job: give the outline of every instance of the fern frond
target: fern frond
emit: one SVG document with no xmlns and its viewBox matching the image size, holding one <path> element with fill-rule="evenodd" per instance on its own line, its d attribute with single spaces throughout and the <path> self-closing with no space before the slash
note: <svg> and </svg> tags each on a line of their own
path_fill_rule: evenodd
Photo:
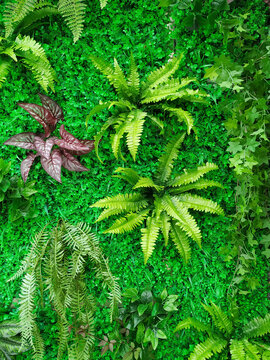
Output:
<svg viewBox="0 0 270 360">
<path fill-rule="evenodd" d="M 159 183 L 165 184 L 170 176 L 173 168 L 173 163 L 176 158 L 177 158 L 179 149 L 184 139 L 185 135 L 186 134 L 179 134 L 171 140 L 170 140 L 165 149 L 164 155 L 161 156 L 159 160 L 159 165 L 156 178 L 161 182 Z"/>
<path fill-rule="evenodd" d="M 114 172 L 122 174 L 120 175 L 114 175 L 112 176 L 117 177 L 126 181 L 130 184 L 134 186 L 138 181 L 140 177 L 139 177 L 138 173 L 134 170 L 130 168 L 123 168 L 119 167 Z"/>
<path fill-rule="evenodd" d="M 252 344 L 247 340 L 243 340 L 243 342 L 246 354 L 246 359 L 251 360 L 261 360 L 261 356 L 260 356 L 258 347 L 257 346 Z"/>
<path fill-rule="evenodd" d="M 147 117 L 157 126 L 158 126 L 162 131 L 164 127 L 164 123 L 156 117 L 151 115 L 147 114 Z"/>
<path fill-rule="evenodd" d="M 268 333 L 270 333 L 270 314 L 268 314 L 263 318 L 257 318 L 252 320 L 246 325 L 245 326 L 243 332 L 244 330 L 244 335 L 249 338 L 259 337 L 264 335 Z"/>
<path fill-rule="evenodd" d="M 86 119 L 86 127 L 88 124 L 88 122 L 91 117 L 99 113 L 110 106 L 111 104 L 111 102 L 105 102 L 107 103 L 102 103 L 95 106 L 94 107 L 87 116 Z"/>
<path fill-rule="evenodd" d="M 17 33 L 28 28 L 34 24 L 36 22 L 46 17 L 59 14 L 59 13 L 56 6 L 55 8 L 51 3 L 49 6 L 45 6 L 32 11 L 32 12 L 23 19 L 16 28 L 16 33 Z"/>
<path fill-rule="evenodd" d="M 135 161 L 138 148 L 141 139 L 141 135 L 143 131 L 143 127 L 147 113 L 138 109 L 130 112 L 128 116 L 129 123 L 127 127 L 127 145 L 130 152 L 132 156 L 134 161 Z"/>
<path fill-rule="evenodd" d="M 43 61 L 48 61 L 44 50 L 41 45 L 32 38 L 29 36 L 22 36 L 24 37 L 19 36 L 15 39 L 14 43 L 15 47 L 16 50 L 20 50 L 24 52 L 28 52 L 29 51 L 38 58 L 45 60 Z"/>
<path fill-rule="evenodd" d="M 69 336 L 68 329 L 68 325 L 63 319 L 59 318 L 59 324 L 58 322 L 59 330 L 59 339 L 57 355 L 57 360 L 62 360 L 63 358 L 64 352 L 66 351 L 68 343 L 68 334 Z"/>
<path fill-rule="evenodd" d="M 178 222 L 177 225 L 179 225 L 182 230 L 184 230 L 201 248 L 201 233 L 194 218 L 190 215 L 187 209 L 183 207 L 175 197 L 171 197 L 167 195 L 165 195 L 162 199 L 162 203 L 165 211 L 166 211 L 168 215 L 179 221 Z"/>
<path fill-rule="evenodd" d="M 8 75 L 10 71 L 11 66 L 11 62 L 8 58 L 8 60 L 4 59 L 4 57 L 0 56 L 0 90 L 2 87 L 4 82 L 5 82 Z"/>
<path fill-rule="evenodd" d="M 185 89 L 168 95 L 167 99 L 172 101 L 175 100 L 179 99 L 184 100 L 191 102 L 199 103 L 208 104 L 208 100 L 205 99 L 209 97 L 209 96 L 207 93 L 199 89 L 195 90 L 191 89 Z"/>
<path fill-rule="evenodd" d="M 203 176 L 210 171 L 212 171 L 218 169 L 218 166 L 212 163 L 207 162 L 206 165 L 197 167 L 197 169 L 187 170 L 185 170 L 185 173 L 176 177 L 176 178 L 169 182 L 169 186 L 175 187 L 188 184 L 193 183 L 198 180 Z"/>
<path fill-rule="evenodd" d="M 149 209 L 147 209 L 137 213 L 131 213 L 115 221 L 115 223 L 108 229 L 103 233 L 111 233 L 118 234 L 132 231 L 133 230 L 137 227 L 143 223 L 149 211 Z"/>
<path fill-rule="evenodd" d="M 169 234 L 171 227 L 170 217 L 163 211 L 160 216 L 161 228 L 162 233 L 164 237 L 165 242 L 165 246 L 167 246 L 169 238 Z"/>
<path fill-rule="evenodd" d="M 115 196 L 102 199 L 96 202 L 95 204 L 91 205 L 91 207 L 97 207 L 111 209 L 119 209 L 127 211 L 127 212 L 131 211 L 136 211 L 146 207 L 148 204 L 144 197 L 141 194 L 137 193 L 133 193 L 129 194 L 119 194 Z"/>
<path fill-rule="evenodd" d="M 142 93 L 142 98 L 141 103 L 144 104 L 155 103 L 170 97 L 172 95 L 177 91 L 180 86 L 179 80 L 177 79 L 172 79 L 165 82 L 167 83 L 156 88 L 148 90 Z"/>
<path fill-rule="evenodd" d="M 94 136 L 95 142 L 95 151 L 98 158 L 101 163 L 102 163 L 102 160 L 100 159 L 98 151 L 99 143 L 101 139 L 104 135 L 105 134 L 107 129 L 111 126 L 118 122 L 118 119 L 115 117 L 110 117 L 103 125 L 101 129 L 95 137 Z"/>
<path fill-rule="evenodd" d="M 167 64 L 162 67 L 157 69 L 151 73 L 148 77 L 146 81 L 143 85 L 144 90 L 153 88 L 159 85 L 160 84 L 165 83 L 169 78 L 169 77 L 173 75 L 178 68 L 181 61 L 183 57 L 183 52 L 176 57 L 173 58 L 172 61 L 168 61 Z"/>
<path fill-rule="evenodd" d="M 120 145 L 122 137 L 124 136 L 124 134 L 128 132 L 128 128 L 129 124 L 125 123 L 120 123 L 120 124 L 114 127 L 116 132 L 116 133 L 112 135 L 111 140 L 111 145 L 115 158 L 118 159 L 119 155 L 119 150 L 121 147 Z"/>
<path fill-rule="evenodd" d="M 189 329 L 192 327 L 199 331 L 204 332 L 211 332 L 211 327 L 208 325 L 206 325 L 200 321 L 190 317 L 186 319 L 180 322 L 179 322 L 174 331 L 175 332 L 185 329 Z"/>
<path fill-rule="evenodd" d="M 190 247 L 188 238 L 183 230 L 173 222 L 172 221 L 171 228 L 171 237 L 179 253 L 183 259 L 185 263 L 187 263 L 190 257 L 191 250 Z"/>
<path fill-rule="evenodd" d="M 109 79 L 112 86 L 113 85 L 116 91 L 119 95 L 121 97 L 126 100 L 130 99 L 129 98 L 129 87 L 127 81 L 123 72 L 118 63 L 116 59 L 114 57 L 114 71 L 112 75 L 109 75 Z"/>
<path fill-rule="evenodd" d="M 180 122 L 184 121 L 186 123 L 187 129 L 187 133 L 190 134 L 191 128 L 192 130 L 194 124 L 194 120 L 192 116 L 188 111 L 184 111 L 183 109 L 179 108 L 174 108 L 164 104 L 163 109 L 170 112 L 171 116 L 175 115 L 176 116 L 178 121 Z"/>
<path fill-rule="evenodd" d="M 45 355 L 44 341 L 43 340 L 41 336 L 40 332 L 36 323 L 34 324 L 33 335 L 33 348 L 34 352 L 33 357 L 34 360 L 43 360 Z"/>
<path fill-rule="evenodd" d="M 242 341 L 232 339 L 230 345 L 230 351 L 232 360 L 246 360 L 245 352 L 244 347 L 244 345 Z"/>
<path fill-rule="evenodd" d="M 141 239 L 141 244 L 144 256 L 144 263 L 146 264 L 151 255 L 152 255 L 159 232 L 160 228 L 160 223 L 154 218 L 150 216 L 147 219 L 146 224 L 146 228 L 141 229 L 142 236 Z"/>
<path fill-rule="evenodd" d="M 152 179 L 144 177 L 140 177 L 136 184 L 133 187 L 133 189 L 142 188 L 153 188 L 157 190 L 159 192 L 163 190 L 164 188 L 164 186 L 160 186 L 155 184 Z"/>
<path fill-rule="evenodd" d="M 186 185 L 182 185 L 181 187 L 177 188 L 173 188 L 169 190 L 171 194 L 179 194 L 187 191 L 194 190 L 199 190 L 204 189 L 208 187 L 218 187 L 223 188 L 223 186 L 219 183 L 215 181 L 202 179 L 200 179 L 193 183 Z"/>
<path fill-rule="evenodd" d="M 202 304 L 205 310 L 209 313 L 212 318 L 213 322 L 217 327 L 217 328 L 223 332 L 228 333 L 226 334 L 230 335 L 233 329 L 232 321 L 229 318 L 218 306 L 213 303 L 211 303 L 211 306 L 205 305 L 207 304 Z"/>
<path fill-rule="evenodd" d="M 186 193 L 188 194 L 179 195 L 175 197 L 182 203 L 184 207 L 189 208 L 196 210 L 213 213 L 221 215 L 224 215 L 224 212 L 222 208 L 215 202 L 211 200 L 207 199 L 204 198 L 197 195 L 192 195 L 194 194 Z"/>
<path fill-rule="evenodd" d="M 107 4 L 108 0 L 100 0 L 100 6 L 102 10 Z"/>
<path fill-rule="evenodd" d="M 203 360 L 211 358 L 215 353 L 219 353 L 226 347 L 227 343 L 227 341 L 223 339 L 219 338 L 208 338 L 207 340 L 201 343 L 196 345 L 194 350 L 192 354 L 190 355 L 189 360 Z"/>
<path fill-rule="evenodd" d="M 84 1 L 82 0 L 59 0 L 58 4 L 58 8 L 60 13 L 63 17 L 67 23 L 68 26 L 73 34 L 73 39 L 74 43 L 78 40 L 83 30 L 83 26 L 86 6 Z"/>
<path fill-rule="evenodd" d="M 95 222 L 98 222 L 107 218 L 114 215 L 118 215 L 126 211 L 123 209 L 104 209 L 98 218 Z"/>
<path fill-rule="evenodd" d="M 97 69 L 100 70 L 102 74 L 106 76 L 109 80 L 111 79 L 111 75 L 115 72 L 114 71 L 113 65 L 112 67 L 109 62 L 105 61 L 105 60 L 94 55 L 91 55 L 89 56 L 92 62 Z"/>
<path fill-rule="evenodd" d="M 136 64 L 134 58 L 133 54 L 131 52 L 130 61 L 130 73 L 127 80 L 129 88 L 129 92 L 130 91 L 132 95 L 134 100 L 136 100 L 140 92 L 140 81 L 138 72 Z"/>
<path fill-rule="evenodd" d="M 7 38 L 12 35 L 15 29 L 16 25 L 17 24 L 28 14 L 35 9 L 36 0 L 9 0 L 6 5 L 5 10 L 3 15 L 3 19 L 5 27 L 5 35 Z"/>
</svg>

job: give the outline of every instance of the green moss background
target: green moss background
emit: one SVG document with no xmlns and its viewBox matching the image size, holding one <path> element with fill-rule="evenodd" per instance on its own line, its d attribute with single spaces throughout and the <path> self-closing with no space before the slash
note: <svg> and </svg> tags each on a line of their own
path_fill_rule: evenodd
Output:
<svg viewBox="0 0 270 360">
<path fill-rule="evenodd" d="M 89 59 L 89 54 L 95 54 L 111 62 L 116 56 L 120 64 L 127 72 L 131 50 L 138 65 L 140 74 L 144 78 L 154 69 L 167 61 L 171 53 L 184 51 L 185 56 L 177 73 L 178 77 L 191 76 L 199 80 L 199 87 L 209 92 L 212 98 L 209 106 L 198 104 L 186 106 L 194 116 L 197 129 L 197 139 L 194 133 L 186 138 L 174 168 L 174 173 L 211 161 L 219 165 L 219 169 L 208 176 L 224 184 L 224 189 L 211 189 L 203 194 L 217 202 L 225 209 L 226 217 L 215 216 L 208 214 L 195 214 L 202 231 L 203 238 L 201 251 L 194 242 L 192 248 L 192 259 L 185 266 L 171 242 L 166 249 L 161 238 L 151 258 L 145 267 L 140 246 L 140 230 L 126 235 L 101 235 L 112 220 L 94 224 L 100 211 L 89 206 L 101 198 L 131 190 L 120 179 L 110 176 L 118 166 L 134 167 L 142 175 L 150 175 L 157 168 L 157 161 L 170 137 L 182 130 L 180 124 L 162 115 L 166 124 L 164 137 L 152 124 L 146 124 L 136 163 L 127 155 L 127 163 L 114 159 L 111 153 L 108 133 L 100 143 L 100 155 L 104 163 L 98 161 L 94 152 L 81 158 L 83 164 L 91 170 L 86 173 L 73 173 L 63 169 L 61 185 L 47 175 L 39 163 L 35 163 L 29 175 L 29 180 L 35 180 L 38 191 L 33 201 L 39 214 L 37 218 L 16 223 L 9 222 L 4 208 L 0 216 L 0 307 L 8 311 L 14 298 L 18 297 L 20 281 L 6 284 L 6 280 L 17 270 L 21 261 L 28 250 L 32 235 L 47 224 L 54 226 L 61 217 L 75 223 L 82 221 L 92 224 L 92 230 L 99 235 L 101 245 L 110 262 L 113 273 L 118 277 L 121 288 L 151 286 L 157 294 L 166 286 L 169 294 L 179 294 L 179 310 L 171 320 L 171 330 L 181 319 L 191 316 L 201 319 L 206 318 L 206 313 L 202 311 L 201 302 L 212 301 L 221 306 L 226 306 L 226 296 L 235 268 L 235 262 L 225 262 L 219 251 L 229 240 L 230 215 L 235 212 L 234 195 L 235 181 L 228 160 L 230 156 L 226 151 L 228 139 L 217 105 L 222 96 L 220 89 L 202 80 L 206 66 L 212 64 L 214 57 L 225 51 L 222 44 L 222 36 L 215 25 L 212 33 L 208 31 L 189 32 L 180 23 L 186 13 L 182 10 L 157 8 L 158 2 L 151 0 L 110 0 L 105 9 L 100 10 L 98 0 L 89 1 L 86 22 L 82 36 L 75 45 L 69 30 L 61 20 L 54 18 L 44 21 L 39 29 L 33 32 L 35 39 L 43 44 L 49 59 L 58 76 L 55 93 L 48 93 L 64 109 L 66 129 L 79 138 L 92 139 L 108 116 L 106 111 L 90 121 L 86 130 L 85 119 L 91 108 L 99 102 L 113 99 L 115 95 L 106 79 L 94 68 Z M 40 130 L 39 124 L 22 109 L 16 106 L 17 102 L 27 102 L 40 103 L 37 93 L 42 91 L 30 75 L 19 64 L 1 90 L 0 111 L 0 134 L 1 157 L 12 162 L 12 174 L 20 174 L 20 163 L 27 151 L 2 144 L 11 136 L 20 132 Z M 260 280 L 260 288 L 246 295 L 238 297 L 242 318 L 245 323 L 253 317 L 265 315 L 269 309 L 267 297 L 267 267 L 257 248 L 258 259 L 256 274 Z M 189 331 L 173 334 L 170 330 L 168 340 L 160 342 L 157 352 L 157 359 L 185 359 L 202 335 Z M 57 347 L 57 333 L 52 311 L 48 308 L 38 314 L 47 349 L 46 359 L 55 359 Z M 269 11 L 262 0 L 251 0 L 250 5 L 250 28 L 266 26 L 269 16 Z M 112 330 L 107 310 L 98 310 L 96 321 L 97 339 Z M 97 298 L 104 299 L 99 286 L 93 283 L 89 273 L 89 289 L 96 291 Z M 232 8 L 237 15 L 245 12 L 245 1 L 239 1 Z M 171 15 L 175 20 L 175 29 L 172 34 L 167 26 Z M 100 359 L 100 349 L 96 346 L 92 359 Z M 30 355 L 24 354 L 20 359 L 31 359 Z M 107 353 L 103 359 L 112 359 Z M 227 12 L 220 15 L 226 18 Z"/>
</svg>

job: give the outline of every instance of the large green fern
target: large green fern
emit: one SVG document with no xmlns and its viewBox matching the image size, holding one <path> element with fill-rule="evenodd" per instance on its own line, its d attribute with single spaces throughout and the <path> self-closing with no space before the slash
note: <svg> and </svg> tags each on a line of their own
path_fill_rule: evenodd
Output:
<svg viewBox="0 0 270 360">
<path fill-rule="evenodd" d="M 27 351 L 28 349 L 27 347 L 23 346 L 20 334 L 21 334 L 22 329 L 19 322 L 16 320 L 10 320 L 12 319 L 0 322 L 0 359 L 9 360 L 14 359 L 17 354 Z"/>
<path fill-rule="evenodd" d="M 121 140 L 125 135 L 128 148 L 134 160 L 135 160 L 145 121 L 148 120 L 152 122 L 162 130 L 165 124 L 155 116 L 157 110 L 162 112 L 166 111 L 170 116 L 175 116 L 178 121 L 186 124 L 188 135 L 193 127 L 193 117 L 189 112 L 178 106 L 174 102 L 174 100 L 200 102 L 205 101 L 206 93 L 202 91 L 187 89 L 187 85 L 197 80 L 193 78 L 184 78 L 181 82 L 177 79 L 171 78 L 179 66 L 183 55 L 181 54 L 174 58 L 164 66 L 152 72 L 145 82 L 140 83 L 139 75 L 137 69 L 133 56 L 131 54 L 129 76 L 125 76 L 116 59 L 114 61 L 114 65 L 112 66 L 104 60 L 95 56 L 90 56 L 94 66 L 106 76 L 118 95 L 118 101 L 111 101 L 95 106 L 88 115 L 86 122 L 93 116 L 106 108 L 115 107 L 113 115 L 105 122 L 100 131 L 96 136 L 95 147 L 98 158 L 98 143 L 109 127 L 113 127 L 116 133 L 112 135 L 111 145 L 115 158 L 121 157 Z"/>
<path fill-rule="evenodd" d="M 185 135 L 180 134 L 168 143 L 163 156 L 159 160 L 159 166 L 156 174 L 153 179 L 141 177 L 133 170 L 128 168 L 118 168 L 116 176 L 126 181 L 132 185 L 133 192 L 129 194 L 120 194 L 113 197 L 108 197 L 99 201 L 91 206 L 96 207 L 103 208 L 103 211 L 97 220 L 98 221 L 105 219 L 111 216 L 117 216 L 118 218 L 110 228 L 104 232 L 117 234 L 131 231 L 137 227 L 146 224 L 141 231 L 142 235 L 141 240 L 141 244 L 144 255 L 144 261 L 147 262 L 153 251 L 160 231 L 162 232 L 166 246 L 170 237 L 186 263 L 190 259 L 190 249 L 189 238 L 193 239 L 200 247 L 201 243 L 201 232 L 196 222 L 189 209 L 219 214 L 223 214 L 223 210 L 217 203 L 194 194 L 193 190 L 206 188 L 210 186 L 222 186 L 218 183 L 213 181 L 201 179 L 208 172 L 218 168 L 215 164 L 209 163 L 194 170 L 187 170 L 182 174 L 170 179 L 174 160 L 177 156 L 180 147 Z M 154 78 L 150 81 L 155 81 Z"/>
<path fill-rule="evenodd" d="M 43 359 L 45 353 L 44 344 L 37 324 L 35 307 L 37 294 L 43 303 L 44 292 L 48 293 L 51 303 L 56 315 L 59 331 L 59 343 L 57 359 L 61 360 L 67 349 L 70 359 L 88 360 L 94 338 L 94 326 L 95 300 L 93 295 L 89 294 L 85 281 L 85 273 L 91 269 L 97 278 L 109 289 L 110 311 L 111 321 L 116 314 L 121 298 L 120 290 L 116 279 L 111 273 L 107 259 L 103 255 L 96 238 L 90 231 L 89 225 L 84 224 L 72 225 L 66 222 L 61 222 L 50 234 L 44 229 L 35 237 L 30 251 L 17 272 L 10 280 L 24 275 L 21 287 L 20 298 L 20 325 L 24 343 L 32 347 L 35 360 Z M 72 331 L 72 342 L 69 335 Z"/>
<path fill-rule="evenodd" d="M 216 353 L 223 353 L 226 355 L 230 354 L 232 360 L 259 360 L 269 358 L 265 355 L 270 352 L 270 345 L 265 342 L 260 341 L 260 342 L 254 340 L 255 337 L 260 337 L 270 333 L 270 314 L 268 314 L 263 318 L 257 318 L 251 321 L 243 327 L 241 325 L 238 317 L 234 315 L 232 311 L 230 315 L 228 315 L 219 307 L 213 303 L 210 305 L 203 305 L 203 306 L 210 316 L 212 321 L 212 326 L 209 324 L 205 324 L 195 319 L 191 318 L 186 319 L 180 322 L 175 329 L 175 332 L 192 327 L 199 331 L 207 332 L 209 337 L 204 342 L 197 344 L 189 358 L 189 360 L 203 360 L 211 358 Z"/>
</svg>

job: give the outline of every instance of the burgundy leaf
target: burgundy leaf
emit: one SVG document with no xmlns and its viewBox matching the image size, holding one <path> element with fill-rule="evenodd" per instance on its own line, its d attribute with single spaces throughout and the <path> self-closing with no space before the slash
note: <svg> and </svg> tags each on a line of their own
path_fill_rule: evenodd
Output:
<svg viewBox="0 0 270 360">
<path fill-rule="evenodd" d="M 61 173 L 62 157 L 61 153 L 59 149 L 54 149 L 48 159 L 44 158 L 46 157 L 41 157 L 41 164 L 45 171 L 53 178 L 57 181 L 61 183 Z"/>
<path fill-rule="evenodd" d="M 83 140 L 79 139 L 79 140 L 83 145 L 88 147 L 88 150 L 69 150 L 69 152 L 73 155 L 78 155 L 78 156 L 86 154 L 92 151 L 93 150 L 95 145 L 94 144 L 94 140 Z"/>
<path fill-rule="evenodd" d="M 58 146 L 64 149 L 70 150 L 81 151 L 85 151 L 89 152 L 89 147 L 85 145 L 78 139 L 64 129 L 64 125 L 61 125 L 60 128 L 60 134 L 62 138 L 63 139 L 57 139 L 55 142 Z"/>
<path fill-rule="evenodd" d="M 11 138 L 4 142 L 5 145 L 11 145 L 19 147 L 26 149 L 33 150 L 35 149 L 34 142 L 35 137 L 37 134 L 30 132 L 25 132 L 23 133 L 17 134 L 11 137 Z"/>
<path fill-rule="evenodd" d="M 109 345 L 109 349 L 112 353 L 113 351 L 113 343 L 110 342 Z"/>
<path fill-rule="evenodd" d="M 47 96 L 39 93 L 40 94 L 38 94 L 41 100 L 43 107 L 49 110 L 57 120 L 57 121 L 65 119 L 64 118 L 63 112 L 61 108 L 57 103 Z"/>
<path fill-rule="evenodd" d="M 38 136 L 36 136 L 34 142 L 35 148 L 39 154 L 47 159 L 49 158 L 52 148 L 55 143 L 55 139 L 57 139 L 56 137 L 52 137 L 48 139 L 45 141 L 41 138 Z"/>
<path fill-rule="evenodd" d="M 53 115 L 50 110 L 38 105 L 29 103 L 18 103 L 19 106 L 23 108 L 34 118 L 43 126 L 45 133 L 45 137 L 48 137 L 52 131 L 54 131 L 57 121 L 57 120 Z"/>
<path fill-rule="evenodd" d="M 108 350 L 109 348 L 109 346 L 107 345 L 103 347 L 101 351 L 101 355 L 105 354 Z"/>
<path fill-rule="evenodd" d="M 84 166 L 74 157 L 67 151 L 63 149 L 62 152 L 62 166 L 68 170 L 73 171 L 80 172 L 85 171 L 89 171 L 89 169 Z"/>
<path fill-rule="evenodd" d="M 21 166 L 21 174 L 24 182 L 28 181 L 27 180 L 30 169 L 35 159 L 38 155 L 39 154 L 29 153 L 27 157 L 22 161 Z"/>
</svg>

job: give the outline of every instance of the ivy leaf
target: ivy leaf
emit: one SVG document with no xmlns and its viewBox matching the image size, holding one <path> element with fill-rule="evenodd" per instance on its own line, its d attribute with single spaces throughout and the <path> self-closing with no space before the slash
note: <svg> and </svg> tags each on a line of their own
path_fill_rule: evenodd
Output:
<svg viewBox="0 0 270 360">
<path fill-rule="evenodd" d="M 48 159 L 44 158 L 46 157 L 41 157 L 41 164 L 45 171 L 53 178 L 57 181 L 61 183 L 61 173 L 62 157 L 61 153 L 59 149 L 54 149 Z"/>
</svg>

